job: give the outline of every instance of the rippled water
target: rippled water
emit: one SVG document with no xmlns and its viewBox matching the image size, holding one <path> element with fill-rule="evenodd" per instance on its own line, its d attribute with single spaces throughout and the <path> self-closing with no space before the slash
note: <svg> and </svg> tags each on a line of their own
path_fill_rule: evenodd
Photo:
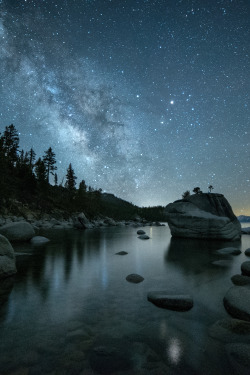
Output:
<svg viewBox="0 0 250 375">
<path fill-rule="evenodd" d="M 234 246 L 244 250 L 250 246 L 250 236 L 243 236 L 241 242 L 234 243 L 180 239 L 171 239 L 169 228 L 165 227 L 144 227 L 150 240 L 141 240 L 137 238 L 136 229 L 129 227 L 115 227 L 81 232 L 72 230 L 57 230 L 40 233 L 52 239 L 50 243 L 41 247 L 33 247 L 29 244 L 15 245 L 18 272 L 14 279 L 6 279 L 4 283 L 5 297 L 1 296 L 0 319 L 0 374 L 112 374 L 236 374 L 234 367 L 227 357 L 226 343 L 211 334 L 211 327 L 216 321 L 229 317 L 223 306 L 223 296 L 232 285 L 231 276 L 240 272 L 240 264 L 248 258 L 243 253 L 237 256 L 224 256 L 216 254 L 216 250 L 225 247 Z M 147 301 L 147 293 L 153 290 L 175 291 L 181 294 L 192 294 L 195 306 L 188 312 L 177 312 L 159 308 Z M 136 273 L 144 277 L 144 281 L 138 284 L 133 284 L 126 281 L 126 275 Z M 127 255 L 115 255 L 120 251 L 127 251 Z M 0 287 L 3 291 L 3 281 Z"/>
</svg>

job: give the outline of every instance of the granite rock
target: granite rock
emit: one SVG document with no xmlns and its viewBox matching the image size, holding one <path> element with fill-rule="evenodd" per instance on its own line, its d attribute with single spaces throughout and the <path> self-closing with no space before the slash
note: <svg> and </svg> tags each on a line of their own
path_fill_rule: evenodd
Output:
<svg viewBox="0 0 250 375">
<path fill-rule="evenodd" d="M 168 223 L 173 237 L 201 238 L 205 239 L 238 240 L 241 236 L 241 225 L 237 218 L 234 214 L 230 205 L 226 199 L 222 194 L 204 193 L 200 194 L 195 194 L 167 205 L 165 212 Z"/>
</svg>

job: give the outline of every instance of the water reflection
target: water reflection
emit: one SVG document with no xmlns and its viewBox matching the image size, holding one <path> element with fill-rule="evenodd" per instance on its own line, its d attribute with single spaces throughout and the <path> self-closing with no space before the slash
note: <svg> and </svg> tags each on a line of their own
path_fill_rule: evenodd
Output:
<svg viewBox="0 0 250 375">
<path fill-rule="evenodd" d="M 80 232 L 76 231 L 49 231 L 40 234 L 52 239 L 45 247 L 34 248 L 29 244 L 15 246 L 16 252 L 30 254 L 17 256 L 17 273 L 13 290 L 7 293 L 7 300 L 0 308 L 0 347 L 1 367 L 5 358 L 3 375 L 21 373 L 24 363 L 28 374 L 65 373 L 93 373 L 97 355 L 99 363 L 103 360 L 103 345 L 107 358 L 107 368 L 113 364 L 112 352 L 117 349 L 124 353 L 124 341 L 131 349 L 131 364 L 133 373 L 163 374 L 169 372 L 182 375 L 197 374 L 207 360 L 214 363 L 221 371 L 206 370 L 203 374 L 222 373 L 226 369 L 225 373 L 232 375 L 222 361 L 224 357 L 214 349 L 214 341 L 208 337 L 208 326 L 227 314 L 222 303 L 223 297 L 231 282 L 225 270 L 212 265 L 212 261 L 225 258 L 214 251 L 224 247 L 240 246 L 240 243 L 178 239 L 171 239 L 168 228 L 154 227 L 150 229 L 150 240 L 145 242 L 138 240 L 135 228 L 110 228 Z M 177 288 L 182 292 L 187 289 L 194 298 L 194 307 L 190 311 L 183 313 L 158 308 L 148 302 L 146 297 L 149 290 L 171 290 Z M 138 273 L 145 277 L 144 282 L 136 285 L 126 282 L 125 276 L 131 273 Z M 115 255 L 119 251 L 127 251 L 128 255 L 123 257 Z M 93 364 L 88 354 L 94 351 Z M 205 353 L 203 348 L 210 349 Z M 234 259 L 240 261 L 241 256 Z"/>
<path fill-rule="evenodd" d="M 203 273 L 211 276 L 211 272 L 216 269 L 215 268 L 212 263 L 222 259 L 222 255 L 216 253 L 217 250 L 229 247 L 241 248 L 241 241 L 210 241 L 197 239 L 179 238 L 174 238 L 172 237 L 170 241 L 169 247 L 165 253 L 165 262 L 170 263 L 177 267 L 187 274 L 198 274 Z M 232 257 L 225 255 L 223 259 L 232 259 Z"/>
<path fill-rule="evenodd" d="M 174 337 L 172 337 L 169 341 L 169 342 L 166 348 L 166 353 L 170 364 L 176 365 L 180 362 L 182 353 L 182 349 L 181 342 L 178 338 Z"/>
</svg>

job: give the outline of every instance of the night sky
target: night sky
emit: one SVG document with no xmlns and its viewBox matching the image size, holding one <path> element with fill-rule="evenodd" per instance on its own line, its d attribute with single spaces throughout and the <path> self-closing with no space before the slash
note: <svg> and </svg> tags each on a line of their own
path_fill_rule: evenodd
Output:
<svg viewBox="0 0 250 375">
<path fill-rule="evenodd" d="M 39 157 L 51 146 L 56 155 L 59 184 L 71 162 L 79 182 L 84 179 L 88 185 L 107 191 L 140 206 L 165 205 L 174 200 L 180 199 L 183 192 L 198 186 L 206 193 L 210 184 L 214 186 L 213 192 L 225 194 L 236 214 L 250 214 L 250 114 L 249 110 L 250 74 L 250 0 L 167 0 L 163 1 L 129 0 L 0 0 L 0 39 L 1 43 L 0 64 L 1 87 L 0 94 L 0 133 L 12 122 L 20 133 L 20 147 L 28 151 L 32 146 Z"/>
</svg>

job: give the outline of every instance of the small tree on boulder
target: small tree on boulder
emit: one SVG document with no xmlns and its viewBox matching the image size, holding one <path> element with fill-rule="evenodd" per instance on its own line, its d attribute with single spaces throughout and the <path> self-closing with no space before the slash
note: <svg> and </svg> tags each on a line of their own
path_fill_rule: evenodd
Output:
<svg viewBox="0 0 250 375">
<path fill-rule="evenodd" d="M 211 193 L 211 191 L 215 188 L 211 185 L 210 184 L 208 188 L 210 193 Z"/>
<path fill-rule="evenodd" d="M 188 191 L 185 191 L 182 195 L 183 200 L 184 199 L 189 196 L 190 196 L 190 191 L 186 190 Z"/>
<path fill-rule="evenodd" d="M 194 193 L 197 194 L 201 194 L 202 192 L 200 189 L 200 187 L 195 187 L 193 190 Z"/>
</svg>

